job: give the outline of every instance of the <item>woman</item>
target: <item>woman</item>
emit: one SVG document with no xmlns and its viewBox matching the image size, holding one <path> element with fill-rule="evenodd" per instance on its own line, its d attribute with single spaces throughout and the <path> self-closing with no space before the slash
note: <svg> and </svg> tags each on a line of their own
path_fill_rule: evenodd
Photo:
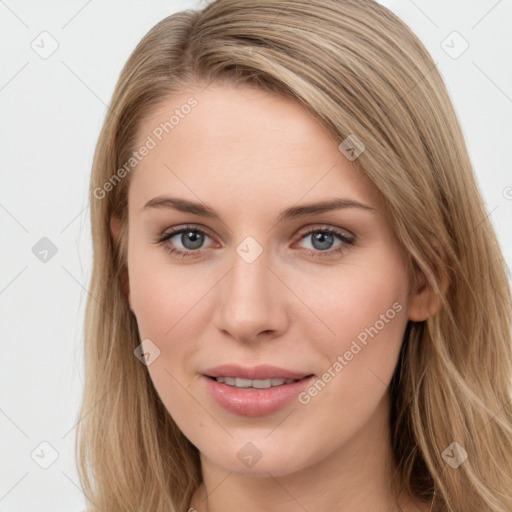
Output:
<svg viewBox="0 0 512 512">
<path fill-rule="evenodd" d="M 91 208 L 94 251 L 94 267 L 86 320 L 86 381 L 76 451 L 82 483 L 93 510 L 128 511 L 328 510 L 509 512 L 512 508 L 511 299 L 504 261 L 478 189 L 461 130 L 440 74 L 419 39 L 391 12 L 371 0 L 216 0 L 202 10 L 178 13 L 161 21 L 140 42 L 121 73 L 98 143 L 91 181 Z"/>
</svg>

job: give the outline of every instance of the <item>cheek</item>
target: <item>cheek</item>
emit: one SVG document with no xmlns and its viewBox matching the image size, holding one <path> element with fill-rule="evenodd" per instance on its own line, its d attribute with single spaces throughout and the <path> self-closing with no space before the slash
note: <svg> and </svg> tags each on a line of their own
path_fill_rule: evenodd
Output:
<svg viewBox="0 0 512 512">
<path fill-rule="evenodd" d="M 336 380 L 337 384 L 327 386 L 334 392 L 349 396 L 363 391 L 370 393 L 374 390 L 380 392 L 375 386 L 380 381 L 387 385 L 395 369 L 407 322 L 408 280 L 405 263 L 391 250 L 351 265 L 340 266 L 339 275 L 331 276 L 328 280 L 323 278 L 314 282 L 314 290 L 322 290 L 321 294 L 309 293 L 307 303 L 323 322 L 320 330 L 315 327 L 319 322 L 310 323 L 308 339 L 315 341 L 310 350 L 320 355 L 324 366 L 320 370 L 327 381 Z M 313 284 L 309 278 L 304 278 L 299 293 L 305 296 L 308 284 Z"/>
<path fill-rule="evenodd" d="M 191 398 L 188 388 L 193 385 L 196 377 L 188 366 L 189 357 L 198 349 L 200 324 L 204 303 L 201 299 L 212 285 L 204 280 L 191 281 L 192 272 L 180 272 L 176 266 L 172 267 L 156 257 L 155 250 L 141 250 L 135 247 L 129 255 L 130 297 L 141 340 L 149 339 L 158 347 L 159 353 L 147 369 L 156 391 L 166 408 L 179 423 L 180 428 L 186 429 L 191 410 L 200 415 L 201 411 L 194 408 L 198 404 Z"/>
<path fill-rule="evenodd" d="M 363 345 L 369 339 L 375 337 L 392 341 L 401 330 L 403 313 L 406 309 L 406 290 L 405 283 L 401 282 L 400 274 L 395 274 L 392 280 L 385 275 L 367 270 L 361 274 L 355 282 L 351 282 L 350 286 L 340 292 L 335 307 L 330 306 L 330 313 L 333 329 L 341 339 L 345 341 L 358 339 Z"/>
<path fill-rule="evenodd" d="M 163 340 L 173 336 L 176 332 L 180 332 L 180 336 L 192 331 L 192 325 L 197 325 L 198 315 L 202 305 L 201 300 L 214 283 L 210 273 L 203 274 L 200 279 L 194 273 L 193 266 L 188 266 L 182 270 L 175 266 L 168 265 L 153 247 L 146 251 L 134 247 L 129 257 L 130 299 L 133 311 L 136 317 L 141 337 L 153 337 Z"/>
<path fill-rule="evenodd" d="M 389 251 L 345 265 L 341 264 L 337 270 L 330 273 L 317 273 L 314 278 L 304 272 L 297 282 L 295 290 L 321 321 L 325 352 L 329 354 L 349 349 L 352 340 L 359 339 L 362 343 L 373 334 L 382 338 L 401 339 L 400 334 L 406 323 L 405 314 L 407 310 L 408 292 L 408 280 L 405 266 L 402 261 Z M 320 322 L 309 322 L 310 327 Z M 301 324 L 300 317 L 293 320 Z"/>
<path fill-rule="evenodd" d="M 315 343 L 314 350 L 321 353 L 324 364 L 315 386 L 310 388 L 302 398 L 302 403 L 311 405 L 314 412 L 327 421 L 334 421 L 332 416 L 345 416 L 349 410 L 352 418 L 343 420 L 354 422 L 354 429 L 368 416 L 382 398 L 395 370 L 407 322 L 407 303 L 408 281 L 406 269 L 401 260 L 389 257 L 381 259 L 381 263 L 365 261 L 364 265 L 354 266 L 336 281 L 336 286 L 324 283 L 322 299 L 314 305 L 320 313 L 321 318 L 335 334 L 322 336 L 319 343 Z M 328 402 L 339 405 L 339 412 L 328 411 L 323 404 Z"/>
</svg>

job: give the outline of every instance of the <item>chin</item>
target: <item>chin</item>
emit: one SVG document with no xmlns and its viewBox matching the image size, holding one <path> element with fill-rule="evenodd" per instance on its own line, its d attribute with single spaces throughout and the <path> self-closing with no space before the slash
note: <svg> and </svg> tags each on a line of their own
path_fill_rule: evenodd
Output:
<svg viewBox="0 0 512 512">
<path fill-rule="evenodd" d="M 283 476 L 300 471 L 315 463 L 314 453 L 307 453 L 297 450 L 295 442 L 284 449 L 283 444 L 279 445 L 262 440 L 253 442 L 247 440 L 247 436 L 242 442 L 233 442 L 232 449 L 214 453 L 201 452 L 201 457 L 206 457 L 215 465 L 238 475 L 256 477 Z M 285 443 L 285 439 L 281 439 L 280 443 Z M 321 455 L 316 458 L 321 459 Z"/>
</svg>

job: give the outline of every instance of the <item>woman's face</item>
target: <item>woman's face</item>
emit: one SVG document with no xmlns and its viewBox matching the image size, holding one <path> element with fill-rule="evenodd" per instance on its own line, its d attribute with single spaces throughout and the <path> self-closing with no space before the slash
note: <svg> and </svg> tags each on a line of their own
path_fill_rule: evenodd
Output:
<svg viewBox="0 0 512 512">
<path fill-rule="evenodd" d="M 410 283 L 405 256 L 391 230 L 375 192 L 325 129 L 296 103 L 246 86 L 212 85 L 205 90 L 173 95 L 140 127 L 138 145 L 149 148 L 132 174 L 129 195 L 128 266 L 130 307 L 135 314 L 152 381 L 164 405 L 186 437 L 200 450 L 203 461 L 236 473 L 258 475 L 282 475 L 303 469 L 347 449 L 357 441 L 367 450 L 382 442 L 389 407 L 387 387 L 393 374 L 408 319 L 418 319 L 417 305 L 409 294 Z M 317 206 L 337 200 L 337 208 Z"/>
</svg>

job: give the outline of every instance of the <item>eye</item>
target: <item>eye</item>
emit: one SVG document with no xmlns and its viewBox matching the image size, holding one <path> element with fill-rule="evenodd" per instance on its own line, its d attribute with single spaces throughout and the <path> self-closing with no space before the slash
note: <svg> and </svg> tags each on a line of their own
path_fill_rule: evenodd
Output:
<svg viewBox="0 0 512 512">
<path fill-rule="evenodd" d="M 355 239 L 354 237 L 350 237 L 338 230 L 330 227 L 323 227 L 321 228 L 311 229 L 305 233 L 301 234 L 300 240 L 311 240 L 311 248 L 306 248 L 307 252 L 314 257 L 321 256 L 330 256 L 348 251 L 354 243 Z M 334 244 L 337 238 L 339 240 L 339 244 L 334 246 Z"/>
<path fill-rule="evenodd" d="M 162 244 L 168 252 L 180 257 L 191 256 L 197 256 L 201 251 L 205 238 L 211 239 L 205 231 L 193 226 L 186 226 L 174 229 L 166 233 L 160 238 L 156 242 Z M 181 243 L 182 248 L 178 247 Z"/>
</svg>

